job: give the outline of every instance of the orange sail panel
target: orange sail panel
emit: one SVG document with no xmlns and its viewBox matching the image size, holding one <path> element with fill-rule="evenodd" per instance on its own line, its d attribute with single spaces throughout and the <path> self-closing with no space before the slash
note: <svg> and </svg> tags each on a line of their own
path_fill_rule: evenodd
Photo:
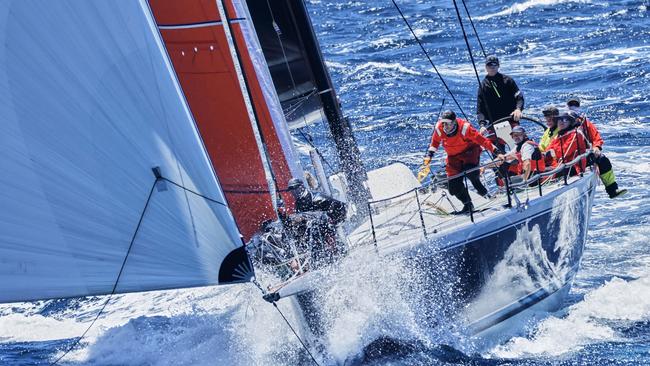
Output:
<svg viewBox="0 0 650 366">
<path fill-rule="evenodd" d="M 159 0 L 150 0 L 150 5 L 178 78 L 226 197 L 240 230 L 246 241 L 259 229 L 262 222 L 276 218 L 266 179 L 264 168 L 251 123 L 251 116 L 246 106 L 244 92 L 241 87 L 224 28 L 215 0 L 185 0 L 181 1 Z M 268 152 L 279 189 L 285 190 L 291 173 L 253 67 L 245 45 L 241 45 L 240 53 L 261 132 Z M 235 32 L 237 43 L 243 42 L 242 37 Z M 290 199 L 284 192 L 283 198 Z"/>
<path fill-rule="evenodd" d="M 287 190 L 288 181 L 293 177 L 302 177 L 302 170 L 294 164 L 299 159 L 293 155 L 291 145 L 289 134 L 280 103 L 278 99 L 266 65 L 263 71 L 268 74 L 268 81 L 271 85 L 266 91 L 273 94 L 273 102 L 280 112 L 280 117 L 276 117 L 275 124 L 271 113 L 270 102 L 265 96 L 260 76 L 256 70 L 251 53 L 255 50 L 259 51 L 259 60 L 264 60 L 261 48 L 252 37 L 256 37 L 254 30 L 249 28 L 249 32 L 246 37 L 243 27 L 250 26 L 248 13 L 244 8 L 244 2 L 235 3 L 231 0 L 224 0 L 227 16 L 231 23 L 232 34 L 238 50 L 244 73 L 247 77 L 253 104 L 255 108 L 268 153 L 271 159 L 271 164 L 278 188 L 288 210 L 292 211 L 295 203 L 293 197 Z M 285 132 L 285 147 L 281 142 L 279 136 Z M 279 131 L 279 127 L 284 127 L 283 131 Z"/>
</svg>

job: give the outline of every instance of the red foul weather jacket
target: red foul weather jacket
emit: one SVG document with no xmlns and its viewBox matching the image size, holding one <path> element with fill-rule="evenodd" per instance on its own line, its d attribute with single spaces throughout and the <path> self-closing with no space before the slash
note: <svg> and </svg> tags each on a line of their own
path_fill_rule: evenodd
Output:
<svg viewBox="0 0 650 366">
<path fill-rule="evenodd" d="M 593 123 L 589 121 L 586 117 L 583 117 L 581 123 L 580 129 L 584 135 L 587 141 L 591 143 L 593 148 L 597 147 L 601 149 L 601 151 L 604 141 L 601 136 L 599 132 Z"/>
<path fill-rule="evenodd" d="M 441 120 L 437 122 L 431 140 L 429 151 L 436 151 L 441 143 L 447 154 L 447 160 L 446 171 L 448 176 L 460 174 L 464 169 L 464 165 L 478 165 L 480 158 L 481 146 L 490 151 L 495 149 L 494 145 L 488 139 L 484 137 L 466 121 L 460 118 L 456 118 L 458 125 L 456 132 L 453 136 L 448 136 L 444 131 Z"/>
<path fill-rule="evenodd" d="M 586 151 L 587 145 L 586 139 L 583 133 L 578 129 L 568 129 L 560 132 L 556 138 L 552 140 L 547 151 L 550 151 L 555 160 L 554 165 L 555 167 L 560 160 L 564 163 L 567 163 L 575 159 L 578 155 L 582 154 Z M 574 167 L 576 173 L 584 172 L 586 168 L 586 159 L 582 158 Z"/>
</svg>

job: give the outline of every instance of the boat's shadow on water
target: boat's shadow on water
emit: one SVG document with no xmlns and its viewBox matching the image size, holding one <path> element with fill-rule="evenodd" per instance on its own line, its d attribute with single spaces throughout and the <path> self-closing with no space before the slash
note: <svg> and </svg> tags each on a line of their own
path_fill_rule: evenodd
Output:
<svg viewBox="0 0 650 366">
<path fill-rule="evenodd" d="M 500 358 L 486 358 L 479 355 L 468 355 L 447 344 L 427 345 L 420 342 L 404 341 L 386 337 L 382 337 L 374 341 L 364 348 L 362 355 L 345 362 L 345 366 L 377 366 L 381 365 L 408 366 L 423 365 L 465 365 L 480 366 L 513 365 L 539 366 L 546 365 L 573 365 L 569 359 L 562 363 L 559 359 L 533 358 L 506 359 Z"/>
<path fill-rule="evenodd" d="M 473 365 L 480 366 L 503 365 L 542 365 L 549 364 L 549 361 L 541 360 L 531 360 L 521 359 L 515 360 L 492 358 L 485 358 L 478 355 L 469 355 L 451 346 L 445 344 L 427 345 L 417 341 L 413 342 L 399 340 L 387 337 L 383 337 L 374 341 L 364 348 L 363 354 L 353 360 L 349 360 L 344 364 L 347 366 L 402 365 Z"/>
<path fill-rule="evenodd" d="M 430 348 L 421 342 L 413 341 L 411 342 L 399 340 L 387 337 L 382 337 L 374 341 L 365 347 L 363 351 L 363 355 L 356 359 L 345 364 L 348 365 L 373 365 L 396 364 L 407 364 L 413 361 L 418 362 L 418 358 L 425 356 L 426 360 L 422 358 L 421 362 L 437 361 L 439 363 L 452 363 L 450 364 L 464 363 L 472 359 L 468 356 L 452 347 L 447 345 L 437 345 Z"/>
</svg>

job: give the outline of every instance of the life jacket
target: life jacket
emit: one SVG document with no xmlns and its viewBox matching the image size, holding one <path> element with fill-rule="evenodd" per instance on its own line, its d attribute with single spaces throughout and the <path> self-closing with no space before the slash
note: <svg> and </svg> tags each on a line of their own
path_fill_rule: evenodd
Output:
<svg viewBox="0 0 650 366">
<path fill-rule="evenodd" d="M 513 174 L 519 175 L 523 174 L 523 162 L 521 152 L 521 150 L 524 144 L 528 144 L 533 146 L 534 151 L 531 157 L 531 173 L 540 172 L 538 173 L 544 172 L 546 166 L 544 158 L 542 155 L 538 145 L 533 140 L 527 139 L 516 145 L 516 150 L 515 155 L 517 160 L 517 164 L 511 164 L 508 170 Z"/>
<path fill-rule="evenodd" d="M 445 133 L 441 121 L 436 124 L 432 137 L 430 147 L 434 152 L 441 143 L 447 153 L 448 159 L 456 159 L 466 161 L 478 161 L 480 153 L 480 145 L 492 152 L 494 147 L 490 141 L 481 135 L 472 127 L 470 123 L 460 118 L 457 118 L 458 127 L 455 133 L 450 136 Z"/>
<path fill-rule="evenodd" d="M 563 163 L 567 163 L 575 159 L 578 155 L 582 154 L 586 151 L 587 145 L 586 139 L 583 133 L 578 129 L 572 128 L 560 132 L 556 138 L 550 143 L 549 150 L 555 159 L 554 166 L 556 166 L 559 159 L 561 159 Z M 585 171 L 586 167 L 586 159 L 582 158 L 578 163 L 573 166 L 572 172 L 581 173 Z"/>
</svg>

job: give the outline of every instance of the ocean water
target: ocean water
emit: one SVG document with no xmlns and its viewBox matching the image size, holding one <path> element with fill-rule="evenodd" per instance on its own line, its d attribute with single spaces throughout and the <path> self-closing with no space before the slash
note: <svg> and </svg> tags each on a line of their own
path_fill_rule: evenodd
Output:
<svg viewBox="0 0 650 366">
<path fill-rule="evenodd" d="M 382 357 L 364 360 L 367 365 L 650 365 L 650 359 L 650 192 L 650 1 L 555 0 L 487 1 L 466 0 L 486 52 L 499 54 L 502 72 L 515 77 L 526 98 L 526 113 L 539 118 L 543 104 L 561 105 L 569 94 L 580 95 L 584 109 L 605 137 L 605 152 L 612 161 L 619 183 L 630 192 L 621 199 L 610 200 L 599 186 L 580 271 L 562 309 L 529 326 L 502 344 L 466 354 L 454 333 L 425 334 L 400 302 L 399 282 L 406 281 L 404 264 L 354 256 L 341 263 L 343 273 L 351 267 L 363 267 L 365 271 L 354 277 L 333 278 L 336 284 L 325 306 L 330 310 L 331 325 L 321 341 L 336 361 L 357 360 L 365 345 L 387 335 L 409 342 L 401 347 L 386 347 Z M 345 113 L 351 118 L 366 166 L 373 169 L 398 160 L 414 168 L 418 167 L 443 100 L 446 106 L 459 112 L 390 1 L 311 1 L 307 3 Z M 274 308 L 262 300 L 259 291 L 252 285 L 128 294 L 113 297 L 82 343 L 58 363 L 68 365 L 310 365 L 309 358 Z M 51 363 L 86 329 L 107 298 L 89 298 L 0 305 L 0 365 L 34 365 Z M 397 1 L 466 114 L 473 120 L 477 83 L 451 1 Z M 326 157 L 334 160 L 322 127 L 314 126 L 307 130 L 323 145 Z M 474 37 L 470 38 L 482 78 L 481 52 Z M 281 303 L 280 308 L 292 324 L 298 322 L 290 308 Z"/>
</svg>

